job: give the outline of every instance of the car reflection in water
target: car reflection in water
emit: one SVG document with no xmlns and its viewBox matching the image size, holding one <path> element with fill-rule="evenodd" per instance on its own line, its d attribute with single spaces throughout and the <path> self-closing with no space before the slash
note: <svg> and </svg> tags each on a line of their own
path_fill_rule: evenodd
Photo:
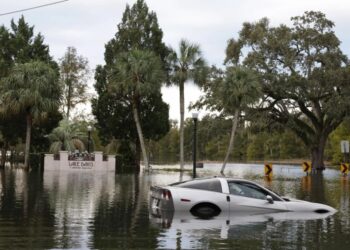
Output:
<svg viewBox="0 0 350 250">
<path fill-rule="evenodd" d="M 271 223 L 287 221 L 297 221 L 320 220 L 331 216 L 337 212 L 335 211 L 325 213 L 303 212 L 284 212 L 262 213 L 260 214 L 248 212 L 233 212 L 225 211 L 216 216 L 209 218 L 203 218 L 192 215 L 190 212 L 180 211 L 179 212 L 162 210 L 155 208 L 150 208 L 150 218 L 151 224 L 158 228 L 166 229 L 170 229 L 182 232 L 182 234 L 189 234 L 194 236 L 197 231 L 199 235 L 203 235 L 203 231 L 211 232 L 214 230 L 220 231 L 220 238 L 225 239 L 229 238 L 229 232 L 240 226 L 254 226 L 255 230 L 258 226 L 262 226 L 266 223 Z M 265 226 L 261 229 L 265 231 Z"/>
</svg>

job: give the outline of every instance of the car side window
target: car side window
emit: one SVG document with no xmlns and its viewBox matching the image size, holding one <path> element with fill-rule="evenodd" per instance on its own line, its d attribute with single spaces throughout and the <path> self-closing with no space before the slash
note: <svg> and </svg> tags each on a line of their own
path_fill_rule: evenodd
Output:
<svg viewBox="0 0 350 250">
<path fill-rule="evenodd" d="M 250 183 L 242 182 L 228 182 L 230 194 L 242 196 L 252 198 L 259 199 L 263 199 L 265 200 L 267 195 L 271 195 L 274 200 L 276 200 L 276 197 L 275 197 L 271 194 L 258 186 L 254 185 Z"/>
<path fill-rule="evenodd" d="M 212 180 L 195 180 L 182 183 L 176 185 L 176 186 L 195 189 L 211 191 L 216 192 L 221 192 L 222 194 L 222 188 L 220 180 L 216 179 Z"/>
</svg>

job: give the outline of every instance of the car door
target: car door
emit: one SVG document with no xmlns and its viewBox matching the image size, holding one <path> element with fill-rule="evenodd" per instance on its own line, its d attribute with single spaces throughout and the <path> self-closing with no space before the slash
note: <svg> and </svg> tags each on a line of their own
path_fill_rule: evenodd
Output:
<svg viewBox="0 0 350 250">
<path fill-rule="evenodd" d="M 273 212 L 288 211 L 284 201 L 278 197 L 264 189 L 254 184 L 249 182 L 239 181 L 228 181 L 229 190 L 230 194 L 230 211 L 239 211 L 263 213 L 268 212 Z M 272 201 L 270 203 L 266 198 L 268 194 L 272 197 Z"/>
<path fill-rule="evenodd" d="M 218 207 L 222 211 L 229 211 L 229 201 L 230 199 L 228 193 L 223 193 L 221 181 L 217 178 L 211 178 L 209 179 L 197 179 L 173 185 L 171 190 L 174 202 L 175 210 L 190 210 L 195 206 L 201 204 L 212 204 Z"/>
</svg>

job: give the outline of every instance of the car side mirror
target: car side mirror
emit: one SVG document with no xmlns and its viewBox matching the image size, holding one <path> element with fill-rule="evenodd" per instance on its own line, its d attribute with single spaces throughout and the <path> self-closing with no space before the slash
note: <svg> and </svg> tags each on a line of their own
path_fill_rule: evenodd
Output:
<svg viewBox="0 0 350 250">
<path fill-rule="evenodd" d="M 267 194 L 266 199 L 270 204 L 273 204 L 274 203 L 273 199 L 269 194 L 268 196 Z"/>
</svg>

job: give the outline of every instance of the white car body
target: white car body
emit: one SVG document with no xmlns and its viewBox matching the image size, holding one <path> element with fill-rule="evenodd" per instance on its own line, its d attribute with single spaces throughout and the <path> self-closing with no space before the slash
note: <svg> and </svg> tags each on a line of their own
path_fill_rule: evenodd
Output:
<svg viewBox="0 0 350 250">
<path fill-rule="evenodd" d="M 281 197 L 275 193 L 253 182 L 240 179 L 232 179 L 228 178 L 214 177 L 215 178 L 196 179 L 180 183 L 175 183 L 165 187 L 151 187 L 151 198 L 150 205 L 152 210 L 163 210 L 188 211 L 195 215 L 202 216 L 214 216 L 218 215 L 223 211 L 257 213 L 290 212 L 312 212 L 321 213 L 336 212 L 335 209 L 327 205 L 288 198 Z"/>
</svg>

